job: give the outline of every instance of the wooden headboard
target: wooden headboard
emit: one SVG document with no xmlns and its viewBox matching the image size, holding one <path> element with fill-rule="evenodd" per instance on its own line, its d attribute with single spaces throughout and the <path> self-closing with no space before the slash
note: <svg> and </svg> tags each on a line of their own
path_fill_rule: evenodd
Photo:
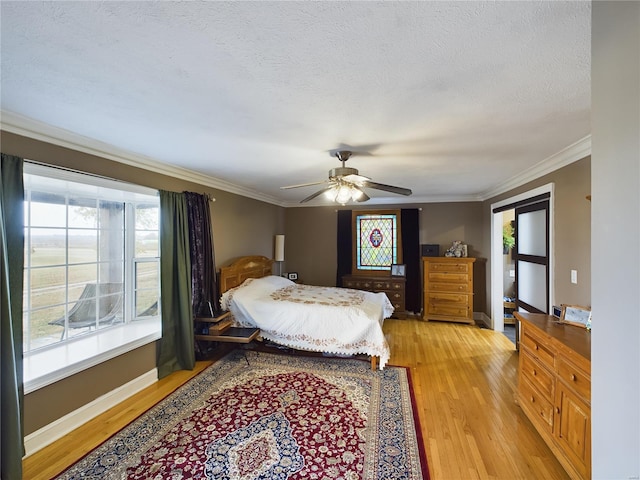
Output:
<svg viewBox="0 0 640 480">
<path fill-rule="evenodd" d="M 273 260 L 262 256 L 244 256 L 234 261 L 231 265 L 220 268 L 220 273 L 219 286 L 221 294 L 232 288 L 241 285 L 247 278 L 259 278 L 273 274 L 272 271 Z"/>
</svg>

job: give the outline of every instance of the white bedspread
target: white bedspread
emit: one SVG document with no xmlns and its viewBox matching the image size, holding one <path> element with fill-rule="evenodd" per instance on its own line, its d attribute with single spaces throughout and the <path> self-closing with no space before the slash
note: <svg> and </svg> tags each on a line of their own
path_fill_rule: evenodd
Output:
<svg viewBox="0 0 640 480">
<path fill-rule="evenodd" d="M 224 293 L 221 299 L 222 309 L 231 311 L 237 326 L 260 328 L 262 337 L 282 345 L 305 350 L 338 354 L 365 354 L 379 357 L 381 370 L 390 357 L 390 351 L 382 330 L 383 321 L 393 313 L 393 307 L 385 294 L 343 288 L 300 285 L 279 276 L 269 276 L 258 279 L 248 279 L 243 284 Z"/>
</svg>

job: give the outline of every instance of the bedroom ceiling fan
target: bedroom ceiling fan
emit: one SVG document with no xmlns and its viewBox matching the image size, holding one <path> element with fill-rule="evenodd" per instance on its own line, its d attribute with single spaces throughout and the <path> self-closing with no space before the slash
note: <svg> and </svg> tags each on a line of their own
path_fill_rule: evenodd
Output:
<svg viewBox="0 0 640 480">
<path fill-rule="evenodd" d="M 305 203 L 323 194 L 334 201 L 343 205 L 350 201 L 365 202 L 371 198 L 363 191 L 363 188 L 369 188 L 376 189 L 407 196 L 413 194 L 410 189 L 373 182 L 370 178 L 360 175 L 356 168 L 345 167 L 345 163 L 351 156 L 353 152 L 346 150 L 338 150 L 334 153 L 343 166 L 329 170 L 329 180 L 281 187 L 281 189 L 290 189 L 322 184 L 327 183 L 326 187 L 303 199 L 300 203 Z"/>
</svg>

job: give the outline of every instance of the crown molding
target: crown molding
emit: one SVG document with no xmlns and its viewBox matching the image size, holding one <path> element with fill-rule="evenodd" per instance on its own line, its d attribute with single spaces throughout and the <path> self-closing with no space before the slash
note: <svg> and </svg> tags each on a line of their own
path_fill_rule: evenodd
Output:
<svg viewBox="0 0 640 480">
<path fill-rule="evenodd" d="M 74 133 L 15 113 L 2 110 L 0 114 L 0 129 L 12 133 L 107 159 L 131 166 L 228 192 L 283 207 L 284 203 L 273 197 L 223 180 L 187 169 L 167 164 L 146 156 L 139 155 L 120 149 L 108 144 L 86 137 Z"/>
<path fill-rule="evenodd" d="M 591 154 L 591 135 L 589 135 L 533 166 L 503 183 L 496 188 L 485 192 L 479 196 L 482 201 L 487 200 L 525 184 L 579 160 Z"/>
</svg>

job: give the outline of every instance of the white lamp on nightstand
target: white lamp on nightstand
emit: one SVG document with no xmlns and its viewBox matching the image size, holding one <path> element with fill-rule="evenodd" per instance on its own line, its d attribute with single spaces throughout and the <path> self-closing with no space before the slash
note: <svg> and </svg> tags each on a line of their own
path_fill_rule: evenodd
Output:
<svg viewBox="0 0 640 480">
<path fill-rule="evenodd" d="M 274 259 L 279 265 L 279 275 L 282 276 L 282 263 L 285 259 L 284 255 L 284 251 L 285 235 L 275 235 L 275 246 Z"/>
</svg>

